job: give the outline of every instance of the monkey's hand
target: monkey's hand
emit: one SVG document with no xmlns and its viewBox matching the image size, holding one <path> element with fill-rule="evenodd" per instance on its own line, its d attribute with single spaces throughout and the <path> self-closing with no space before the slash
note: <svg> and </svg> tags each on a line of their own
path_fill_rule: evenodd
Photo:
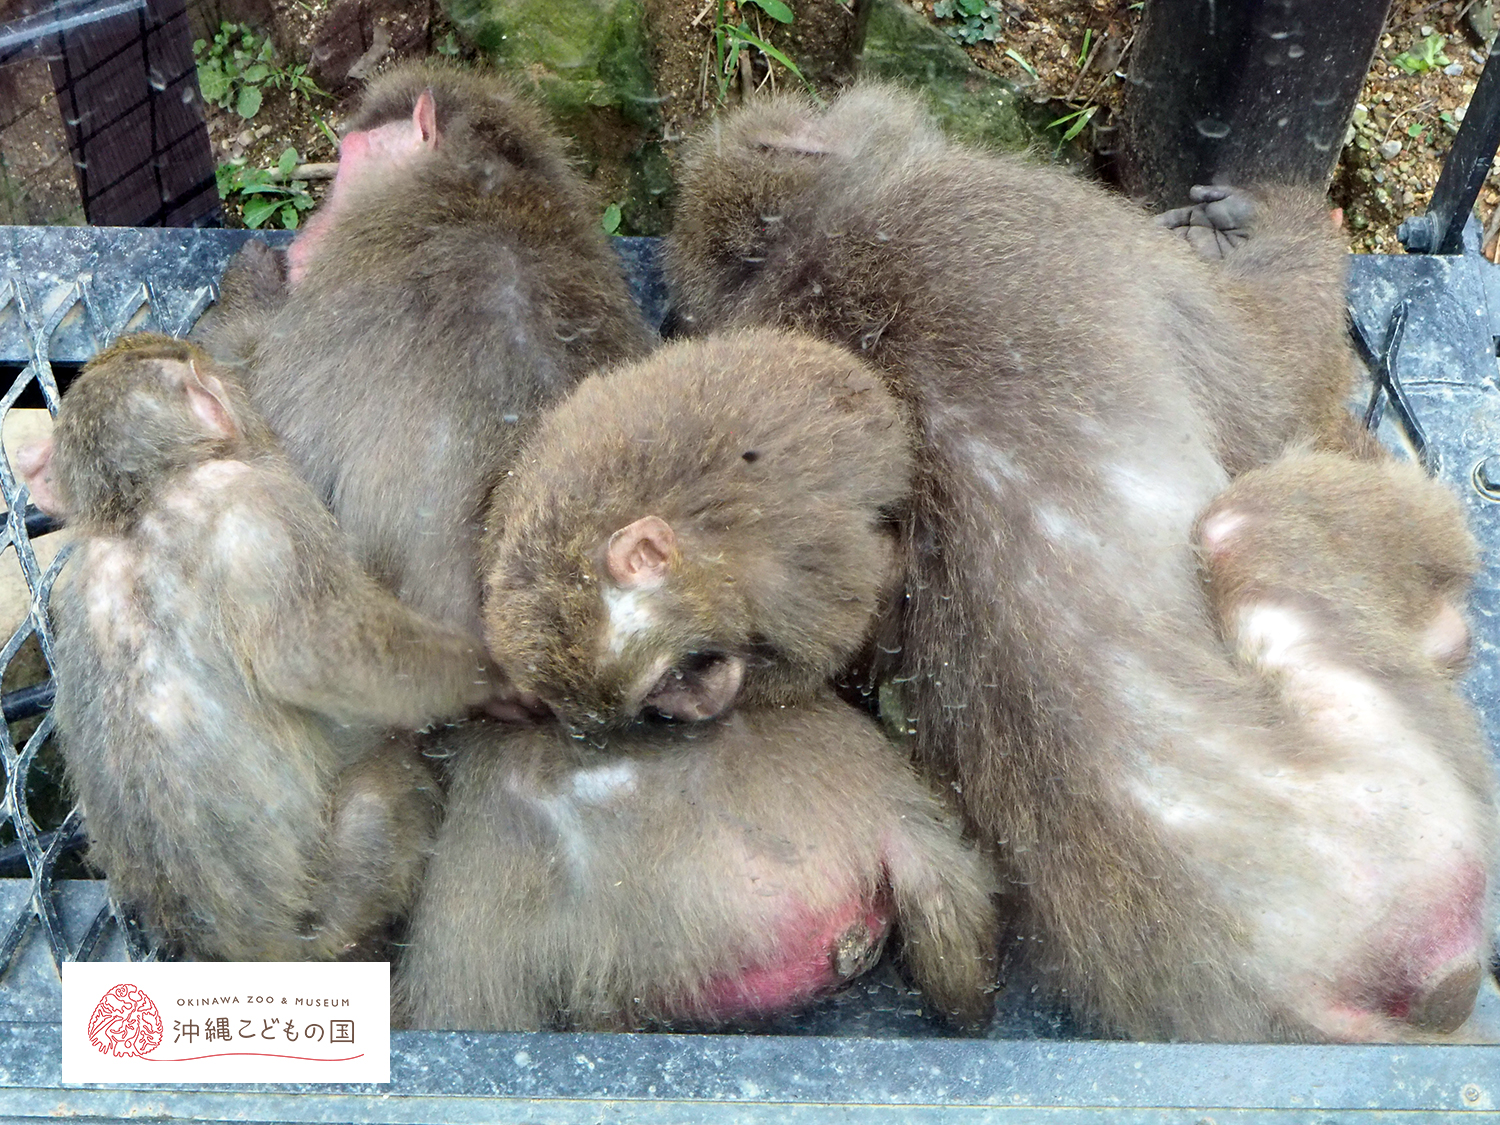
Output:
<svg viewBox="0 0 1500 1125">
<path fill-rule="evenodd" d="M 1185 240 L 1199 256 L 1209 260 L 1221 260 L 1230 256 L 1237 246 L 1249 238 L 1258 206 L 1257 200 L 1248 191 L 1226 186 L 1198 185 L 1190 189 L 1191 206 L 1170 210 L 1156 217 L 1157 224 L 1172 230 Z"/>
</svg>

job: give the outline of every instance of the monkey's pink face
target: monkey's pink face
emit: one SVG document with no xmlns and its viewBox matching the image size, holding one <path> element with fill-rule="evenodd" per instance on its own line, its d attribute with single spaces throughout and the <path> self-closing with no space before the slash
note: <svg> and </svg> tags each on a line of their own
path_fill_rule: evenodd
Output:
<svg viewBox="0 0 1500 1125">
<path fill-rule="evenodd" d="M 69 513 L 69 506 L 63 496 L 59 481 L 55 478 L 53 462 L 54 447 L 51 439 L 45 439 L 23 446 L 16 455 L 15 468 L 28 490 L 31 501 L 36 507 L 54 518 L 65 518 Z"/>
</svg>

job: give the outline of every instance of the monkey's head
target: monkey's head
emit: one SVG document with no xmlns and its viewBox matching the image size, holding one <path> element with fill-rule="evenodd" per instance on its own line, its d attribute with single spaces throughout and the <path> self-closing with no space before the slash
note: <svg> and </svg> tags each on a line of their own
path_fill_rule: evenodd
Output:
<svg viewBox="0 0 1500 1125">
<path fill-rule="evenodd" d="M 1200 517 L 1198 535 L 1210 601 L 1226 632 L 1233 635 L 1241 607 L 1284 601 L 1316 616 L 1344 646 L 1378 660 L 1392 653 L 1422 653 L 1442 668 L 1457 669 L 1468 656 L 1469 631 L 1460 611 L 1477 564 L 1477 551 L 1457 499 L 1415 465 L 1389 459 L 1361 460 L 1333 453 L 1293 453 L 1270 465 L 1242 474 Z"/>
<path fill-rule="evenodd" d="M 152 496 L 166 476 L 206 460 L 232 455 L 252 441 L 269 440 L 236 384 L 206 354 L 191 344 L 159 335 L 141 334 L 123 338 L 94 358 L 64 394 L 51 440 L 26 447 L 17 455 L 17 468 L 38 507 L 52 515 L 104 523 L 128 521 L 140 504 Z"/>
<path fill-rule="evenodd" d="M 427 237 L 430 227 L 462 222 L 468 212 L 492 221 L 497 217 L 554 237 L 604 237 L 597 224 L 560 222 L 558 216 L 590 213 L 594 203 L 584 180 L 571 168 L 563 143 L 540 108 L 499 75 L 474 73 L 438 63 L 410 63 L 395 68 L 371 83 L 340 144 L 338 173 L 324 203 L 304 227 L 288 253 L 291 284 L 298 285 L 315 263 L 352 261 L 357 269 L 371 239 L 378 250 L 391 251 L 393 239 Z M 340 232 L 338 251 L 325 254 L 324 248 L 333 232 Z"/>
<path fill-rule="evenodd" d="M 625 723 L 647 710 L 685 721 L 719 716 L 737 701 L 787 704 L 806 698 L 859 652 L 896 573 L 893 521 L 908 493 L 912 457 L 908 432 L 897 405 L 872 372 L 846 352 L 803 336 L 762 330 L 670 345 L 643 362 L 589 378 L 541 423 L 492 502 L 484 556 L 486 636 L 492 653 L 520 690 L 536 694 L 575 728 Z"/>
<path fill-rule="evenodd" d="M 806 229 L 799 217 L 841 175 L 879 177 L 899 174 L 902 163 L 943 147 L 946 142 L 913 96 L 891 86 L 869 83 L 855 87 L 823 111 L 804 97 L 790 94 L 754 104 L 714 123 L 696 137 L 685 153 L 678 206 L 664 250 L 678 318 L 705 327 L 727 322 L 726 308 L 776 251 L 784 231 Z"/>
</svg>

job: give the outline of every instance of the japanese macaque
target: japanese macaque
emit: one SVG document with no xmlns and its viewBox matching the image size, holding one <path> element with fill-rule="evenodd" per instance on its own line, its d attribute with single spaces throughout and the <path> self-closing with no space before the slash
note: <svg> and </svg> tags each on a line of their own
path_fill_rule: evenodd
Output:
<svg viewBox="0 0 1500 1125">
<path fill-rule="evenodd" d="M 606 1029 L 749 1022 L 803 1006 L 874 965 L 893 926 L 909 973 L 938 1009 L 970 1024 L 988 1017 L 997 935 L 992 867 L 960 834 L 958 822 L 868 718 L 825 692 L 794 708 L 744 708 L 709 723 L 643 724 L 580 741 L 555 724 L 528 728 L 476 722 L 444 732 L 431 752 L 452 754 L 448 810 L 412 921 L 394 991 L 398 1016 L 415 1028 Z"/>
<path fill-rule="evenodd" d="M 1295 441 L 1346 445 L 1342 254 L 1322 201 L 1287 189 L 1258 191 L 1247 242 L 1212 262 L 1129 205 L 1058 170 L 949 143 L 904 94 L 864 86 L 820 112 L 795 97 L 769 101 L 719 121 L 688 154 L 667 265 L 680 323 L 696 331 L 763 324 L 802 329 L 846 346 L 879 369 L 914 412 L 920 453 L 904 543 L 905 588 L 883 669 L 925 768 L 955 785 L 971 829 L 998 852 L 1019 954 L 1087 1025 L 1131 1037 L 1223 1040 L 1404 1038 L 1446 1028 L 1463 1003 L 1442 998 L 1466 980 L 1442 967 L 1461 953 L 1431 949 L 1424 927 L 1432 913 L 1477 911 L 1473 879 L 1488 879 L 1489 813 L 1483 771 L 1427 752 L 1376 748 L 1361 764 L 1361 784 L 1397 790 L 1411 783 L 1417 758 L 1446 772 L 1433 783 L 1467 801 L 1453 819 L 1459 847 L 1390 864 L 1393 845 L 1416 827 L 1398 802 L 1331 801 L 1287 783 L 1271 799 L 1266 771 L 1319 770 L 1284 702 L 1228 649 L 1211 623 L 1194 551 L 1195 521 L 1236 474 L 1274 459 Z M 1336 943 L 1285 942 L 1271 915 L 1306 910 L 1303 932 L 1336 935 Z M 1412 897 L 1350 888 L 1352 867 L 1370 887 L 1423 889 Z M 1341 862 L 1311 856 L 1310 840 L 1322 840 Z M 1391 989 L 1415 989 L 1403 1015 Z"/>
<path fill-rule="evenodd" d="M 901 409 L 874 372 L 845 351 L 805 336 L 773 331 L 752 331 L 665 346 L 645 361 L 590 377 L 540 424 L 490 508 L 493 531 L 484 548 L 486 641 L 519 688 L 539 696 L 565 721 L 580 728 L 632 721 L 643 709 L 686 721 L 719 715 L 732 705 L 785 705 L 812 696 L 863 647 L 877 611 L 897 582 L 894 521 L 904 505 L 912 475 L 911 435 Z"/>
<path fill-rule="evenodd" d="M 247 247 L 225 281 L 226 306 L 202 333 L 209 350 L 240 367 L 254 401 L 316 492 L 331 506 L 362 565 L 412 607 L 479 635 L 478 538 L 484 500 L 537 415 L 595 367 L 644 355 L 651 339 L 599 224 L 596 204 L 541 113 L 499 78 L 435 66 L 410 65 L 373 81 L 341 144 L 338 174 L 326 199 L 288 251 L 287 293 L 278 300 L 264 247 Z"/>
<path fill-rule="evenodd" d="M 1330 866 L 1336 878 L 1285 883 L 1259 896 L 1278 908 L 1250 914 L 1253 946 L 1286 953 L 1288 978 L 1350 1021 L 1342 1038 L 1400 1038 L 1406 1025 L 1436 1031 L 1456 1030 L 1470 1013 L 1482 975 L 1494 916 L 1495 792 L 1485 740 L 1452 675 L 1468 655 L 1469 633 L 1460 609 L 1478 560 L 1457 499 L 1411 464 L 1388 461 L 1373 466 L 1330 454 L 1300 453 L 1240 476 L 1203 516 L 1198 534 L 1212 609 L 1235 654 L 1279 695 L 1296 736 L 1296 755 L 1259 760 L 1235 794 L 1217 793 L 1218 809 L 1202 801 L 1192 814 L 1234 819 L 1233 802 L 1303 805 L 1304 834 L 1286 841 L 1288 871 Z M 1339 951 L 1337 976 L 1296 975 L 1312 962 L 1307 948 Z M 1240 866 L 1239 845 L 1215 834 L 1204 841 L 1222 867 Z M 1354 849 L 1340 827 L 1353 815 L 1371 822 Z M 1333 910 L 1320 898 L 1331 893 L 1343 897 Z"/>
<path fill-rule="evenodd" d="M 122 340 L 97 357 L 65 394 L 52 438 L 19 451 L 16 466 L 38 507 L 67 520 L 77 551 L 52 591 L 57 689 L 55 713 L 69 780 L 87 817 L 91 860 L 108 875 L 116 901 L 131 905 L 152 933 L 198 954 L 238 961 L 333 958 L 378 929 L 412 902 L 437 818 L 433 782 L 407 731 L 463 715 L 504 695 L 503 679 L 474 638 L 421 617 L 383 590 L 352 561 L 330 514 L 298 476 L 232 377 L 191 344 L 146 334 Z"/>
</svg>

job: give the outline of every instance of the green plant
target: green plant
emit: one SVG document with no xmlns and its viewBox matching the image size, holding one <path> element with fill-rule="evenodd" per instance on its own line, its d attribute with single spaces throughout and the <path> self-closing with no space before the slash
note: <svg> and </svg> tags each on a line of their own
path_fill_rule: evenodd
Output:
<svg viewBox="0 0 1500 1125">
<path fill-rule="evenodd" d="M 729 22 L 726 15 L 726 0 L 717 0 L 717 20 L 713 29 L 719 104 L 725 104 L 730 85 L 738 69 L 742 52 L 747 48 L 751 48 L 780 64 L 812 91 L 812 87 L 798 67 L 787 55 L 751 32 L 747 8 L 755 6 L 772 19 L 783 24 L 793 23 L 793 10 L 780 0 L 742 0 L 739 6 L 740 22 L 736 25 Z"/>
<path fill-rule="evenodd" d="M 287 148 L 281 155 L 275 169 L 249 168 L 243 160 L 221 164 L 215 171 L 220 197 L 227 201 L 236 195 L 240 196 L 246 227 L 257 229 L 273 217 L 279 218 L 282 228 L 297 229 L 301 213 L 314 207 L 314 201 L 307 189 L 307 181 L 292 178 L 301 158 L 294 148 Z"/>
<path fill-rule="evenodd" d="M 600 221 L 605 234 L 613 235 L 618 232 L 622 221 L 622 211 L 618 203 L 611 202 L 606 208 Z"/>
<path fill-rule="evenodd" d="M 936 18 L 956 21 L 954 25 L 944 29 L 950 37 L 962 40 L 965 44 L 972 45 L 982 41 L 997 42 L 1001 34 L 1002 9 L 986 0 L 937 0 L 932 11 Z"/>
<path fill-rule="evenodd" d="M 293 96 L 328 96 L 306 72 L 306 65 L 298 64 L 284 68 L 276 63 L 274 47 L 269 39 L 259 37 L 248 26 L 225 21 L 211 41 L 198 40 L 193 43 L 200 90 L 205 99 L 225 109 L 233 108 L 243 119 L 253 118 L 261 108 L 264 88 L 285 89 Z"/>
<path fill-rule="evenodd" d="M 1412 48 L 1391 60 L 1393 64 L 1410 74 L 1414 74 L 1449 65 L 1451 61 L 1443 51 L 1447 39 L 1442 35 L 1434 33 L 1412 46 Z"/>
<path fill-rule="evenodd" d="M 1071 123 L 1060 139 L 1060 143 L 1066 143 L 1079 135 L 1096 113 L 1099 107 L 1095 105 L 1090 105 L 1064 115 L 1048 123 L 1047 128 L 1052 129 L 1067 123 Z"/>
<path fill-rule="evenodd" d="M 1080 52 L 1075 64 L 1081 69 L 1084 67 L 1088 60 L 1092 43 L 1092 29 L 1086 29 L 1084 35 Z"/>
<path fill-rule="evenodd" d="M 450 30 L 443 39 L 434 45 L 434 50 L 445 57 L 454 58 L 460 54 L 461 49 L 454 32 Z"/>
<path fill-rule="evenodd" d="M 1013 60 L 1035 80 L 1039 77 L 1037 71 L 1026 59 L 1013 49 L 1008 48 L 1005 52 L 1005 55 Z"/>
</svg>

